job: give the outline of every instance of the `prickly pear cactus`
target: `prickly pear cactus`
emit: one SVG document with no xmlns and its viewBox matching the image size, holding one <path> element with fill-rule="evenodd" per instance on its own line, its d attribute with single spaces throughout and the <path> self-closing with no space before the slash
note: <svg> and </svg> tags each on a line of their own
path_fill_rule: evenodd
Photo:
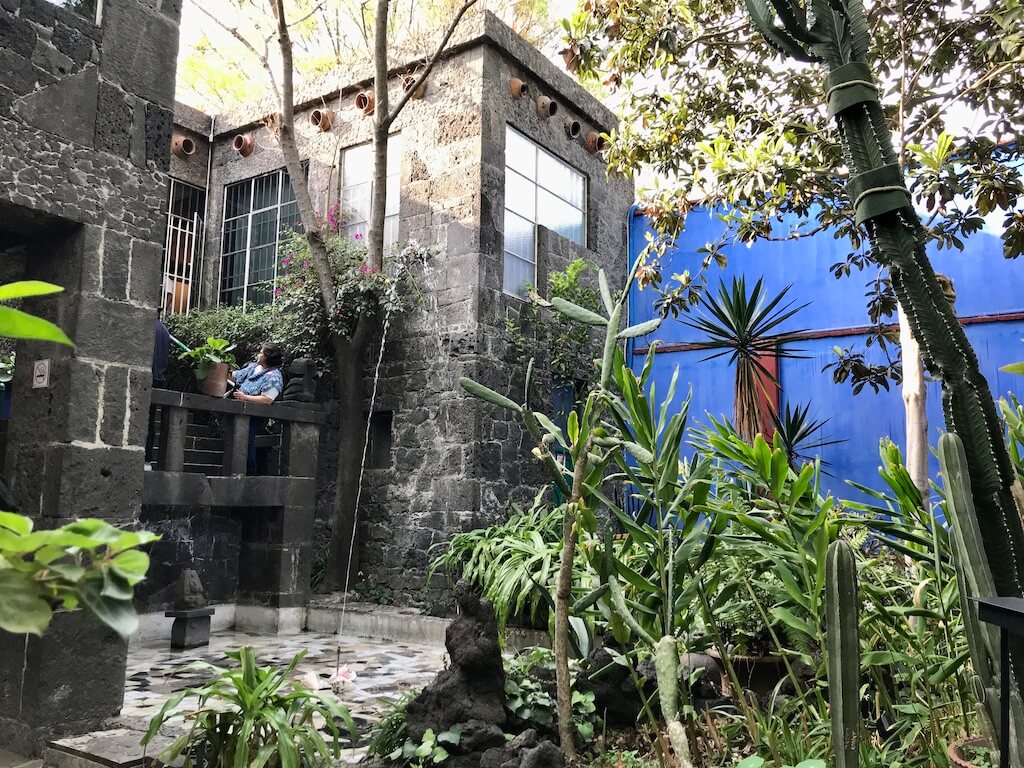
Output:
<svg viewBox="0 0 1024 768">
<path fill-rule="evenodd" d="M 897 297 L 908 318 L 928 370 L 942 381 L 946 427 L 963 440 L 972 501 L 995 590 L 1002 596 L 1021 596 L 1024 571 L 1024 531 L 1014 495 L 1020 492 L 1003 438 L 1002 427 L 987 382 L 979 370 L 978 360 L 926 256 L 924 230 L 912 204 L 879 100 L 871 69 L 865 63 L 871 36 L 861 0 L 745 0 L 749 13 L 764 38 L 780 51 L 803 61 L 824 63 L 829 69 L 824 88 L 829 113 L 838 123 L 851 176 L 846 186 L 858 221 L 867 228 L 875 258 L 888 268 Z M 1015 638 L 1010 653 L 1018 680 L 1024 680 L 1024 642 Z"/>
<path fill-rule="evenodd" d="M 858 768 L 861 727 L 859 703 L 860 652 L 859 639 L 859 600 L 855 557 L 850 545 L 842 540 L 837 540 L 829 547 L 826 557 L 826 642 L 829 695 L 833 742 L 837 768 Z"/>
</svg>

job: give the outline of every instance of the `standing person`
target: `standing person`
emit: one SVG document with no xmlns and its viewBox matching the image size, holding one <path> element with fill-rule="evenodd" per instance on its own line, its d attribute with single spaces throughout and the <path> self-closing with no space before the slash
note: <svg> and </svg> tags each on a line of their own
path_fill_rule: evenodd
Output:
<svg viewBox="0 0 1024 768">
<path fill-rule="evenodd" d="M 154 347 L 152 361 L 152 388 L 166 388 L 166 374 L 169 360 L 171 337 L 168 329 L 162 321 L 162 309 L 158 309 L 154 329 Z M 146 469 L 152 469 L 149 463 L 152 459 L 156 417 L 157 408 L 151 402 L 149 412 L 149 422 L 145 447 Z"/>
<path fill-rule="evenodd" d="M 247 402 L 269 405 L 280 395 L 284 388 L 283 374 L 280 369 L 284 358 L 283 350 L 279 345 L 269 342 L 263 344 L 256 359 L 234 374 L 233 381 L 237 388 L 232 395 L 235 399 Z M 267 419 L 260 417 L 251 417 L 248 443 L 247 472 L 250 476 L 256 474 L 255 436 L 262 430 Z"/>
</svg>

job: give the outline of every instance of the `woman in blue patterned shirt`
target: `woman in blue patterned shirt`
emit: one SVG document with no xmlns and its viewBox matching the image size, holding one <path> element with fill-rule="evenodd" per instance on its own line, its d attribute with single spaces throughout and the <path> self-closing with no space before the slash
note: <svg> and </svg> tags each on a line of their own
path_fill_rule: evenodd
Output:
<svg viewBox="0 0 1024 768">
<path fill-rule="evenodd" d="M 260 404 L 269 405 L 280 395 L 284 388 L 283 376 L 280 369 L 284 359 L 283 350 L 279 345 L 270 342 L 263 344 L 256 359 L 234 374 L 233 381 L 237 388 L 233 393 L 233 397 L 238 400 Z M 255 436 L 264 428 L 266 418 L 250 417 L 247 464 L 247 474 L 252 475 L 256 474 Z"/>
</svg>

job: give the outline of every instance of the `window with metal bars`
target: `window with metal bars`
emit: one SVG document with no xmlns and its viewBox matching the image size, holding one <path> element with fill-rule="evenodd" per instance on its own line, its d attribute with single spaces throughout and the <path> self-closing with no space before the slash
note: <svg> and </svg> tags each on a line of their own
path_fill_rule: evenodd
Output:
<svg viewBox="0 0 1024 768">
<path fill-rule="evenodd" d="M 202 188 L 171 178 L 169 193 L 167 226 L 162 281 L 162 306 L 167 314 L 179 314 L 197 306 L 199 297 L 197 287 L 201 278 L 204 235 L 204 218 L 207 192 Z"/>
<path fill-rule="evenodd" d="M 301 230 L 301 224 L 289 175 L 284 168 L 276 171 L 226 186 L 225 195 L 221 258 L 220 300 L 222 304 L 243 307 L 253 304 L 271 303 L 281 257 L 279 246 L 282 232 L 287 228 Z M 304 164 L 304 171 L 308 172 L 308 164 Z"/>
<path fill-rule="evenodd" d="M 505 293 L 525 299 L 527 286 L 537 281 L 536 225 L 540 225 L 580 245 L 585 245 L 587 193 L 586 177 L 511 127 L 507 127 L 505 155 L 504 272 L 502 285 Z"/>
</svg>

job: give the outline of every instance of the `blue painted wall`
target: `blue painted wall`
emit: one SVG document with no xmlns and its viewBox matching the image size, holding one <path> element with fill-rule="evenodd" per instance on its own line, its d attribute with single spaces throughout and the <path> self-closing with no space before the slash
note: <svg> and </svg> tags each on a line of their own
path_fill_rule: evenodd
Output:
<svg viewBox="0 0 1024 768">
<path fill-rule="evenodd" d="M 849 384 L 833 384 L 831 373 L 821 369 L 834 359 L 833 346 L 864 348 L 864 337 L 851 336 L 806 340 L 795 345 L 806 357 L 779 361 L 783 403 L 811 403 L 811 415 L 829 419 L 823 434 L 845 442 L 822 448 L 821 457 L 828 465 L 830 490 L 850 499 L 859 495 L 842 482 L 847 479 L 878 488 L 878 442 L 885 435 L 902 445 L 904 435 L 902 402 L 897 388 L 875 394 L 869 388 L 854 396 Z M 844 259 L 850 246 L 826 233 L 800 240 L 731 246 L 728 250 L 728 268 L 712 267 L 708 279 L 714 290 L 720 277 L 729 281 L 733 275 L 744 274 L 749 285 L 762 276 L 770 295 L 792 284 L 788 297 L 810 305 L 791 319 L 779 330 L 833 330 L 868 325 L 864 294 L 871 274 L 864 272 L 836 280 L 828 267 Z M 1024 264 L 1003 259 L 998 235 L 983 231 L 970 238 L 964 251 L 933 251 L 930 255 L 936 270 L 951 277 L 957 289 L 957 315 L 967 317 L 1024 311 Z M 706 351 L 682 351 L 657 354 L 652 378 L 658 393 L 665 393 L 676 365 L 680 368 L 679 400 L 692 386 L 690 428 L 706 423 L 706 414 L 732 418 L 733 370 L 726 359 L 706 360 Z M 1024 396 L 1024 378 L 999 372 L 998 367 L 1024 358 L 1024 320 L 969 324 L 966 331 L 978 354 L 983 370 L 997 398 L 1010 390 Z M 666 279 L 674 272 L 700 267 L 699 247 L 718 238 L 725 228 L 721 221 L 702 209 L 688 215 L 686 231 L 663 265 Z M 646 347 L 654 337 L 669 344 L 702 341 L 699 333 L 669 318 L 656 333 L 635 342 L 633 348 Z M 655 291 L 633 288 L 630 304 L 631 323 L 654 317 Z M 930 441 L 934 444 L 943 426 L 938 383 L 929 385 L 928 413 Z M 646 245 L 647 220 L 635 214 L 630 222 L 630 262 Z M 643 357 L 632 356 L 635 369 L 642 365 Z M 872 347 L 869 359 L 879 353 Z"/>
</svg>

